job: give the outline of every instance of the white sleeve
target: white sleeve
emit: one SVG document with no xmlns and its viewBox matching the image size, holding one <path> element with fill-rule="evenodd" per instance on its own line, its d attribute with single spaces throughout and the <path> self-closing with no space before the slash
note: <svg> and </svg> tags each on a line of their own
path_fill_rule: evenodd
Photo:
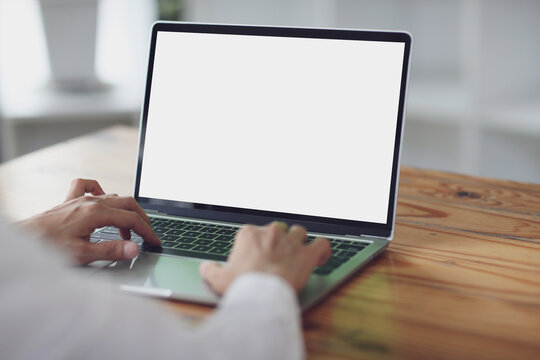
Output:
<svg viewBox="0 0 540 360">
<path fill-rule="evenodd" d="M 237 279 L 231 286 L 215 312 L 200 324 L 194 325 L 187 319 L 167 310 L 156 301 L 123 294 L 106 285 L 82 278 L 68 270 L 59 258 L 39 241 L 32 239 L 0 224 L 0 342 L 0 359 L 108 359 L 119 358 L 142 359 L 296 359 L 304 357 L 299 310 L 295 294 L 291 287 L 278 277 L 259 273 L 247 274 Z"/>
</svg>

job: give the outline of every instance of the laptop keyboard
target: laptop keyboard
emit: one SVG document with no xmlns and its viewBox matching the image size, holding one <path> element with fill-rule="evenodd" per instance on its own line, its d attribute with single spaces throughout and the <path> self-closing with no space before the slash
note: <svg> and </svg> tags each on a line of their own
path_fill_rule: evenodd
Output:
<svg viewBox="0 0 540 360">
<path fill-rule="evenodd" d="M 226 261 L 231 250 L 238 227 L 219 224 L 208 224 L 181 220 L 157 218 L 151 218 L 151 224 L 156 234 L 161 240 L 161 247 L 151 246 L 143 242 L 142 238 L 132 232 L 132 241 L 136 242 L 143 251 L 221 261 Z M 314 273 L 320 275 L 328 275 L 345 263 L 359 252 L 365 249 L 371 243 L 329 238 L 332 249 L 332 256 L 327 263 L 315 269 Z M 109 227 L 91 235 L 91 242 L 115 240 L 121 238 L 116 227 Z M 314 240 L 315 236 L 308 236 L 307 241 L 308 243 Z"/>
</svg>

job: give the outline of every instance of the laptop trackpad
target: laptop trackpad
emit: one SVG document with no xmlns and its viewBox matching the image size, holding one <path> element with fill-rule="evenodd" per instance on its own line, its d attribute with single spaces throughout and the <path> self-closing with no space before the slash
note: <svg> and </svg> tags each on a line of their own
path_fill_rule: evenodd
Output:
<svg viewBox="0 0 540 360">
<path fill-rule="evenodd" d="M 99 274 L 106 277 L 106 279 L 119 284 L 123 290 L 151 296 L 165 297 L 214 305 L 219 301 L 219 297 L 213 292 L 199 274 L 198 268 L 201 260 L 197 259 L 163 255 L 151 253 L 141 252 L 136 259 L 125 261 L 118 261 L 102 269 Z"/>
</svg>

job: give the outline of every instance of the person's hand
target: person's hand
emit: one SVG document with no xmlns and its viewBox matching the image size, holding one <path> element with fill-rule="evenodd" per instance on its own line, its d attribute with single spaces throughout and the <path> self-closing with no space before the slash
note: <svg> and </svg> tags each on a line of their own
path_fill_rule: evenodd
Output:
<svg viewBox="0 0 540 360">
<path fill-rule="evenodd" d="M 262 228 L 247 225 L 238 232 L 228 261 L 224 266 L 216 262 L 208 261 L 201 263 L 199 270 L 203 277 L 217 293 L 223 294 L 231 283 L 240 275 L 250 272 L 264 272 L 278 275 L 286 281 L 298 292 L 304 287 L 314 268 L 325 263 L 331 255 L 331 249 L 329 241 L 323 238 L 318 238 L 306 246 L 306 231 L 303 227 L 295 225 L 288 230 L 285 224 L 276 222 Z"/>
<path fill-rule="evenodd" d="M 131 238 L 130 230 L 134 231 L 150 244 L 160 246 L 160 241 L 151 228 L 149 219 L 142 209 L 132 197 L 121 197 L 114 194 L 106 195 L 96 180 L 77 179 L 72 182 L 70 190 L 64 203 L 50 210 L 24 221 L 19 224 L 49 239 L 69 252 L 77 263 L 84 264 L 97 260 L 126 260 L 135 257 L 138 253 L 138 246 L 131 241 L 115 240 L 95 244 L 89 242 L 91 234 L 98 228 L 109 226 L 115 226 L 119 228 L 122 239 L 127 240 Z M 93 196 L 85 196 L 88 192 Z"/>
</svg>

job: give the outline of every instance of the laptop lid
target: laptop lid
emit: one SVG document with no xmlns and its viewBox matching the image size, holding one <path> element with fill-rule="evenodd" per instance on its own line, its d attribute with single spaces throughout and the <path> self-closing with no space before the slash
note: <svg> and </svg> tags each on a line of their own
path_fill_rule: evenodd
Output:
<svg viewBox="0 0 540 360">
<path fill-rule="evenodd" d="M 309 231 L 345 235 L 365 235 L 391 238 L 393 232 L 406 87 L 411 39 L 407 33 L 363 31 L 157 22 L 153 25 L 144 104 L 141 121 L 139 151 L 134 196 L 143 208 L 180 216 L 240 223 L 264 224 L 276 219 L 306 226 Z"/>
</svg>

